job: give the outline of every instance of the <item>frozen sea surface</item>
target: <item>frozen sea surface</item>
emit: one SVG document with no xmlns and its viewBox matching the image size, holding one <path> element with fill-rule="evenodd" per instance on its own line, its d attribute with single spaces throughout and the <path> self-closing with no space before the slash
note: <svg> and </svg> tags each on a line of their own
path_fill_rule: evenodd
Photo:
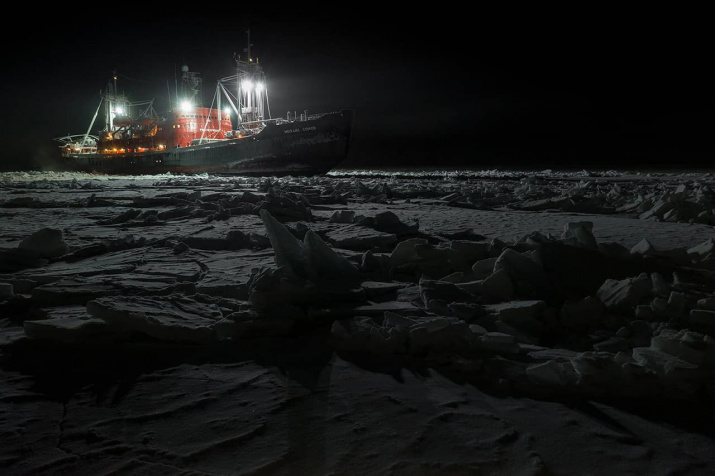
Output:
<svg viewBox="0 0 715 476">
<path fill-rule="evenodd" d="M 3 474 L 412 474 L 522 474 L 527 475 L 714 474 L 713 414 L 715 354 L 715 177 L 709 172 L 430 170 L 337 170 L 321 177 L 107 176 L 84 174 L 13 172 L 0 174 L 0 426 L 3 436 L 0 470 Z"/>
</svg>

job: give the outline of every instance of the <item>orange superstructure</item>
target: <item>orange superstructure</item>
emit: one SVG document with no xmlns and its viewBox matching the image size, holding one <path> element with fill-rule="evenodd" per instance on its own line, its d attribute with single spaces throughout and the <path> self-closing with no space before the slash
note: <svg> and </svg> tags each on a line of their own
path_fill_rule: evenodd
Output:
<svg viewBox="0 0 715 476">
<path fill-rule="evenodd" d="M 187 112 L 181 111 L 170 111 L 165 119 L 158 120 L 145 118 L 141 120 L 131 121 L 123 120 L 118 128 L 112 131 L 105 131 L 98 140 L 97 148 L 100 153 L 118 154 L 159 150 L 181 147 L 186 147 L 199 140 L 211 141 L 229 138 L 232 132 L 232 123 L 229 115 L 212 108 L 198 107 Z"/>
<path fill-rule="evenodd" d="M 170 116 L 160 125 L 158 135 L 165 140 L 167 148 L 184 147 L 191 145 L 192 141 L 200 139 L 208 140 L 225 139 L 231 134 L 232 126 L 230 116 L 215 109 L 203 107 L 198 107 L 189 112 L 175 111 L 169 112 Z"/>
</svg>

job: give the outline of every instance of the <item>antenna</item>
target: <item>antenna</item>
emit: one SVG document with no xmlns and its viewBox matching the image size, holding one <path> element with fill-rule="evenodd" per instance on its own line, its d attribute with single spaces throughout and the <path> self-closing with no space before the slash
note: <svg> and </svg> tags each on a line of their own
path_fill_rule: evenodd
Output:
<svg viewBox="0 0 715 476">
<path fill-rule="evenodd" d="M 247 34 L 247 48 L 244 48 L 243 51 L 245 51 L 247 54 L 247 58 L 250 63 L 251 61 L 251 57 L 250 50 L 251 46 L 253 46 L 250 42 L 250 29 L 249 28 L 246 32 Z"/>
</svg>

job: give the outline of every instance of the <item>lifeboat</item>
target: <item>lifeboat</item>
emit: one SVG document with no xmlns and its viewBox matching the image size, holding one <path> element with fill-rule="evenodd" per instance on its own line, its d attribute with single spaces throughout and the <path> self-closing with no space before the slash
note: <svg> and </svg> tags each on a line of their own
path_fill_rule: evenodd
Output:
<svg viewBox="0 0 715 476">
<path fill-rule="evenodd" d="M 115 127 L 123 127 L 131 125 L 133 121 L 131 117 L 124 115 L 119 115 L 114 118 L 113 123 Z"/>
<path fill-rule="evenodd" d="M 149 126 L 156 123 L 155 119 L 149 116 L 141 116 L 136 120 L 136 124 L 140 126 Z"/>
</svg>

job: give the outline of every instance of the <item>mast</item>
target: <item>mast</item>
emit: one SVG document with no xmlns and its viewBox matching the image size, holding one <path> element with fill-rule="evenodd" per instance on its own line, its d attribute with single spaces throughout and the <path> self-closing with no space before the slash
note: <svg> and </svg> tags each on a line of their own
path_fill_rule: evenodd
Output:
<svg viewBox="0 0 715 476">
<path fill-rule="evenodd" d="M 182 73 L 180 93 L 177 96 L 177 101 L 188 101 L 192 107 L 203 107 L 202 92 L 202 80 L 200 77 L 199 73 L 190 71 L 188 65 L 184 64 L 181 68 Z M 181 108 L 181 104 L 177 104 L 177 107 Z"/>
<path fill-rule="evenodd" d="M 268 107 L 268 101 L 265 77 L 265 73 L 258 61 L 254 61 L 251 54 L 250 30 L 246 30 L 248 45 L 241 50 L 247 53 L 247 58 L 242 59 L 241 55 L 234 53 L 233 58 L 235 62 L 236 74 L 228 77 L 223 78 L 218 81 L 217 94 L 224 93 L 226 101 L 236 113 L 236 130 L 252 129 L 254 131 L 265 126 L 264 120 L 270 120 L 270 111 Z M 218 103 L 220 108 L 223 100 L 221 98 Z"/>
<path fill-rule="evenodd" d="M 105 111 L 106 117 L 107 130 L 111 132 L 113 129 L 113 122 L 114 103 L 116 99 L 118 89 L 117 88 L 117 73 L 115 68 L 112 75 L 112 82 L 109 83 L 106 94 L 106 107 Z"/>
<path fill-rule="evenodd" d="M 251 55 L 251 48 L 253 45 L 250 40 L 250 29 L 246 31 L 247 37 L 247 47 L 243 49 L 247 54 L 246 60 L 237 59 L 237 95 L 239 107 L 239 122 L 252 124 L 255 126 L 266 118 L 265 116 L 267 96 L 264 73 L 258 61 L 254 61 Z"/>
<path fill-rule="evenodd" d="M 114 119 L 120 115 L 125 115 L 129 113 L 127 109 L 129 104 L 125 96 L 118 93 L 118 73 L 114 69 L 111 82 L 108 84 L 105 97 L 106 105 L 106 119 L 107 131 L 112 132 L 114 131 Z"/>
<path fill-rule="evenodd" d="M 247 58 L 248 62 L 251 62 L 251 55 L 250 50 L 251 46 L 253 46 L 250 42 L 250 30 L 249 28 L 246 32 L 247 36 L 247 48 L 244 49 L 244 50 L 247 54 Z"/>
</svg>

